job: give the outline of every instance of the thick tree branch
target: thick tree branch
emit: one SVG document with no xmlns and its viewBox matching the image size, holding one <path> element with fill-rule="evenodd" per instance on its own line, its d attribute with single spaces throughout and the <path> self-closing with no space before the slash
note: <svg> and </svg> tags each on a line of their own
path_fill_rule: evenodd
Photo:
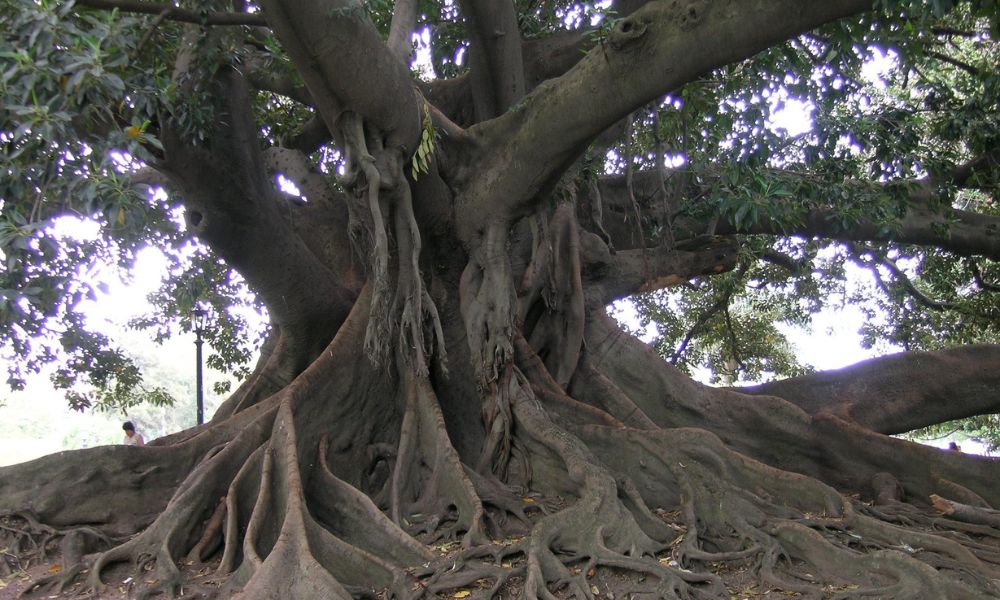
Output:
<svg viewBox="0 0 1000 600">
<path fill-rule="evenodd" d="M 788 227 L 778 223 L 761 222 L 741 230 L 742 233 L 783 235 L 796 234 L 808 237 L 821 237 L 844 241 L 893 241 L 898 243 L 931 246 L 936 246 L 962 256 L 978 255 L 1000 260 L 1000 218 L 962 210 L 950 210 L 946 215 L 923 204 L 912 204 L 894 228 L 887 229 L 880 223 L 865 219 L 852 223 L 845 230 L 842 220 L 833 210 L 811 209 L 805 216 L 801 225 Z M 720 221 L 716 230 L 716 234 L 736 234 L 738 229 L 727 221 Z"/>
<path fill-rule="evenodd" d="M 952 168 L 939 182 L 963 187 L 979 188 L 982 184 L 977 177 L 997 172 L 1000 167 L 1000 142 L 998 142 L 993 150 Z"/>
<path fill-rule="evenodd" d="M 986 281 L 979 265 L 976 261 L 970 259 L 970 265 L 973 273 L 974 281 L 981 290 L 993 292 L 1000 292 L 1000 285 L 999 285 Z"/>
<path fill-rule="evenodd" d="M 869 248 L 861 248 L 854 244 L 849 244 L 850 251 L 858 262 L 872 271 L 877 278 L 881 279 L 878 269 L 879 264 L 889 271 L 910 297 L 914 299 L 919 303 L 929 309 L 939 311 L 955 308 L 956 304 L 936 300 L 921 292 L 904 272 L 891 260 L 883 254 Z M 864 259 L 864 253 L 872 256 L 873 260 Z"/>
<path fill-rule="evenodd" d="M 959 69 L 975 77 L 980 77 L 982 74 L 979 69 L 965 62 L 947 55 L 943 53 L 934 51 L 929 51 L 928 55 L 938 59 Z"/>
<path fill-rule="evenodd" d="M 811 414 L 831 413 L 881 433 L 896 434 L 952 420 L 984 414 L 1000 412 L 1000 346 L 982 345 L 962 347 L 935 352 L 909 352 L 868 360 L 840 370 L 827 371 L 741 389 L 741 393 L 778 396 L 792 402 Z"/>
<path fill-rule="evenodd" d="M 899 243 L 939 247 L 961 256 L 983 256 L 996 260 L 1000 259 L 1000 217 L 958 209 L 940 208 L 935 196 L 937 192 L 930 180 L 914 181 L 905 213 L 892 223 L 856 217 L 845 226 L 843 215 L 832 207 L 817 206 L 806 211 L 798 222 L 783 222 L 766 219 L 738 228 L 727 219 L 696 221 L 689 218 L 678 218 L 679 238 L 706 233 L 710 230 L 717 235 L 759 234 L 772 235 L 796 235 L 844 241 L 890 241 Z M 630 200 L 624 176 L 604 178 L 599 182 L 605 212 L 605 226 L 616 248 L 635 248 L 630 212 Z M 633 177 L 633 191 L 643 210 L 643 216 L 654 225 L 664 225 L 667 221 L 658 194 L 658 180 L 655 172 L 641 172 Z M 689 201 L 708 194 L 717 174 L 696 171 L 697 177 L 687 177 L 688 186 L 678 191 L 678 199 L 669 199 L 674 206 L 681 197 Z M 955 167 L 941 179 L 948 182 L 965 181 L 984 171 L 993 159 L 988 155 Z M 861 192 L 874 193 L 884 186 L 879 183 L 859 183 Z M 789 203 L 790 212 L 795 207 Z"/>
<path fill-rule="evenodd" d="M 381 133 L 386 147 L 399 148 L 408 156 L 415 150 L 420 138 L 422 112 L 417 93 L 406 66 L 390 52 L 360 5 L 346 0 L 325 3 L 315 0 L 297 2 L 266 0 L 262 3 L 269 22 L 311 93 L 317 110 L 331 132 L 336 131 L 339 118 L 346 110 L 356 113 Z"/>
<path fill-rule="evenodd" d="M 477 121 L 492 118 L 504 112 L 522 98 L 526 92 L 522 47 L 516 14 L 512 0 L 460 0 L 460 4 L 469 24 L 471 43 L 470 54 L 474 104 Z"/>
<path fill-rule="evenodd" d="M 147 2 L 136 0 L 77 0 L 76 5 L 84 7 L 106 10 L 116 9 L 125 12 L 155 15 L 163 15 L 166 19 L 194 24 L 207 25 L 236 26 L 240 25 L 257 26 L 268 26 L 265 18 L 259 14 L 243 13 L 202 12 L 182 9 L 166 3 L 152 2 Z"/>
<path fill-rule="evenodd" d="M 711 306 L 702 312 L 688 331 L 669 359 L 670 364 L 676 365 L 684 356 L 690 343 L 702 330 L 707 322 L 714 316 L 727 307 L 731 297 L 731 293 L 727 293 L 722 296 Z"/>
<path fill-rule="evenodd" d="M 411 38 L 417 17 L 417 0 L 396 0 L 388 38 L 386 43 L 390 52 L 405 65 L 409 66 L 410 59 L 413 49 Z"/>
<path fill-rule="evenodd" d="M 307 155 L 311 154 L 317 150 L 324 144 L 331 141 L 332 137 L 331 133 L 322 117 L 315 115 L 305 122 L 286 144 L 289 147 L 300 151 Z"/>
<path fill-rule="evenodd" d="M 234 70 L 219 76 L 215 84 L 219 101 L 216 118 L 218 125 L 207 147 L 196 147 L 185 142 L 168 121 L 164 124 L 162 137 L 167 157 L 158 167 L 183 194 L 189 227 L 242 275 L 267 306 L 272 320 L 288 336 L 299 334 L 306 338 L 335 331 L 353 305 L 354 293 L 337 281 L 337 276 L 303 241 L 287 217 L 287 204 L 279 201 L 279 194 L 269 176 L 264 157 L 258 148 L 256 124 L 251 111 L 248 87 L 244 78 Z M 325 345 L 328 339 L 310 339 L 305 343 Z"/>
<path fill-rule="evenodd" d="M 511 221 L 531 210 L 562 173 L 597 135 L 634 109 L 719 66 L 746 58 L 769 46 L 830 21 L 870 8 L 871 0 L 843 0 L 804 3 L 792 0 L 758 0 L 724 3 L 691 0 L 687 2 L 653 1 L 627 18 L 617 21 L 607 40 L 553 84 L 540 86 L 516 109 L 479 127 L 476 134 L 483 140 L 482 151 L 469 157 L 479 173 L 486 168 L 496 176 L 471 178 L 464 186 L 472 209 L 459 225 L 461 237 L 472 240 L 485 222 Z M 704 44 L 708 39 L 727 43 Z"/>
<path fill-rule="evenodd" d="M 809 261 L 801 262 L 793 257 L 783 253 L 772 250 L 765 250 L 759 257 L 764 261 L 783 268 L 793 274 L 800 274 L 806 272 L 810 267 Z"/>
<path fill-rule="evenodd" d="M 247 79 L 252 86 L 259 90 L 269 91 L 296 101 L 307 106 L 311 106 L 313 102 L 308 90 L 295 82 L 291 76 L 284 74 L 276 74 L 265 68 L 256 68 L 254 69 L 247 69 L 246 74 Z"/>
<path fill-rule="evenodd" d="M 595 44 L 593 30 L 583 29 L 572 31 L 561 31 L 542 38 L 522 39 L 522 52 L 527 90 L 532 90 L 544 81 L 560 76 L 582 60 L 586 51 Z M 472 104 L 471 78 L 466 74 L 453 79 L 443 79 L 421 84 L 426 96 L 452 120 L 464 126 L 474 123 L 472 110 L 464 110 Z M 649 0 L 622 0 L 613 4 L 616 16 L 624 18 L 651 1 Z"/>
<path fill-rule="evenodd" d="M 711 240 L 701 247 L 690 250 L 680 250 L 664 246 L 642 250 L 622 251 L 612 255 L 606 245 L 595 235 L 586 233 L 581 236 L 585 276 L 591 286 L 591 296 L 588 300 L 588 304 L 600 303 L 604 305 L 638 292 L 646 292 L 682 284 L 693 278 L 704 275 L 714 275 L 734 269 L 737 261 L 737 247 L 731 240 L 721 239 Z"/>
</svg>

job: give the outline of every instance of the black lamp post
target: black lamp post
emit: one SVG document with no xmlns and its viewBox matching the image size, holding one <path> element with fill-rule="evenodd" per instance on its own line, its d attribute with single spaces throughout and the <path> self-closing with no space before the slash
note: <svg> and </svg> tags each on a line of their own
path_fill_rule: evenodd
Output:
<svg viewBox="0 0 1000 600">
<path fill-rule="evenodd" d="M 196 335 L 196 395 L 197 417 L 197 424 L 200 425 L 204 423 L 204 412 L 202 364 L 202 344 L 203 346 L 202 334 L 207 323 L 207 312 L 200 307 L 195 307 L 192 313 L 192 322 L 194 331 Z"/>
</svg>

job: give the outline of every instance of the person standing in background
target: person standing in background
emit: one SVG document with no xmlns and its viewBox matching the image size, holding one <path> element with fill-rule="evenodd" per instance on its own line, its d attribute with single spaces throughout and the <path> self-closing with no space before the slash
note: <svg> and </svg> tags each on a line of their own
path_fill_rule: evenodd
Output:
<svg viewBox="0 0 1000 600">
<path fill-rule="evenodd" d="M 125 433 L 125 438 L 123 443 L 126 445 L 135 446 L 144 446 L 145 442 L 143 436 L 135 430 L 134 424 L 130 421 L 126 421 L 122 427 Z"/>
</svg>

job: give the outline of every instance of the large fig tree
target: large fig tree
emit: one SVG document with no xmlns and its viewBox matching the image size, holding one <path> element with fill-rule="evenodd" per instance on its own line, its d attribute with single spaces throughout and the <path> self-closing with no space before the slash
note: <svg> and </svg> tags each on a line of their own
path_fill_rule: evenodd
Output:
<svg viewBox="0 0 1000 600">
<path fill-rule="evenodd" d="M 603 6 L 557 0 L 298 0 L 154 2 L 123 0 L 3 0 L 0 130 L 3 256 L 0 323 L 12 358 L 11 379 L 58 359 L 60 383 L 82 375 L 108 398 L 139 383 L 124 354 L 88 330 L 74 306 L 90 293 L 87 266 L 102 257 L 127 265 L 145 243 L 175 249 L 178 263 L 160 299 L 164 318 L 183 314 L 195 301 L 234 302 L 240 276 L 266 310 L 271 324 L 257 363 L 209 422 L 140 447 L 111 446 L 64 453 L 0 469 L 0 508 L 10 535 L 65 537 L 68 560 L 52 584 L 83 580 L 98 589 L 109 565 L 131 561 L 140 573 L 133 594 L 192 592 L 180 563 L 214 560 L 224 593 L 253 598 L 425 597 L 473 584 L 484 598 L 515 585 L 525 598 L 591 597 L 594 568 L 634 574 L 635 597 L 728 598 L 721 570 L 743 568 L 764 588 L 813 597 L 988 598 L 1000 595 L 1000 463 L 920 446 L 890 435 L 998 409 L 1000 348 L 986 343 L 995 337 L 1000 249 L 997 9 L 994 2 L 830 0 L 623 0 Z M 804 321 L 843 280 L 845 260 L 878 274 L 871 323 L 915 351 L 742 390 L 705 387 L 674 365 L 692 351 L 730 379 L 799 369 L 775 336 L 774 321 Z M 614 300 L 667 288 L 682 290 L 659 304 L 660 319 L 678 333 L 666 358 L 619 328 L 605 309 Z M 235 313 L 223 313 L 220 365 L 243 358 Z M 96 237 L 59 236 L 49 225 L 65 214 L 86 217 L 100 229 Z M 792 134 L 774 120 L 788 102 L 802 107 L 809 124 Z M 442 561 L 430 547 L 443 539 L 461 544 Z"/>
</svg>

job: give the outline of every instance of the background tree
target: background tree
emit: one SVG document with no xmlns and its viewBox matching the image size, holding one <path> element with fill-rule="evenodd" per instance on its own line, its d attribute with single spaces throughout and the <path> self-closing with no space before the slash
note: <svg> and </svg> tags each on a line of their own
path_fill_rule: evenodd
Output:
<svg viewBox="0 0 1000 600">
<path fill-rule="evenodd" d="M 86 328 L 73 306 L 89 292 L 85 266 L 97 256 L 127 264 L 144 243 L 174 248 L 178 264 L 150 326 L 207 301 L 229 319 L 221 360 L 239 369 L 246 328 L 225 306 L 238 297 L 237 272 L 267 310 L 271 324 L 258 363 L 208 423 L 139 448 L 103 446 L 2 469 L 0 507 L 25 543 L 33 532 L 108 543 L 45 583 L 63 584 L 81 574 L 96 588 L 108 564 L 131 560 L 144 575 L 134 593 L 177 592 L 185 582 L 177 562 L 215 558 L 227 592 L 253 597 L 420 596 L 485 581 L 487 596 L 516 580 L 527 598 L 593 597 L 587 574 L 602 566 L 640 574 L 633 591 L 671 598 L 727 596 L 717 565 L 734 562 L 769 587 L 804 594 L 971 598 L 996 596 L 1000 554 L 994 501 L 1000 491 L 996 461 L 929 449 L 887 435 L 954 419 L 997 412 L 999 348 L 985 344 L 918 353 L 953 340 L 989 339 L 997 257 L 997 11 L 993 2 L 623 0 L 606 12 L 572 2 L 195 2 L 179 6 L 111 0 L 64 3 L 4 0 L 3 141 L 3 327 L 19 373 L 64 356 L 100 390 L 138 382 L 126 359 Z M 730 381 L 753 372 L 793 373 L 798 368 L 772 327 L 775 320 L 804 320 L 841 281 L 846 259 L 878 273 L 888 331 L 913 352 L 737 391 L 703 387 L 615 326 L 604 310 L 610 301 L 675 285 L 687 290 L 673 302 L 676 363 L 696 349 Z M 791 138 L 767 123 L 786 97 L 810 102 L 814 128 Z M 91 242 L 53 235 L 48 224 L 64 214 L 86 215 L 103 233 Z M 411 71 L 413 31 L 425 31 L 434 78 Z M 861 74 L 875 52 L 896 62 L 879 90 Z M 438 560 L 427 543 L 460 540 L 460 551 Z M 948 337 L 957 322 L 981 332 Z M 142 186 L 163 186 L 168 195 L 144 194 Z"/>
</svg>

